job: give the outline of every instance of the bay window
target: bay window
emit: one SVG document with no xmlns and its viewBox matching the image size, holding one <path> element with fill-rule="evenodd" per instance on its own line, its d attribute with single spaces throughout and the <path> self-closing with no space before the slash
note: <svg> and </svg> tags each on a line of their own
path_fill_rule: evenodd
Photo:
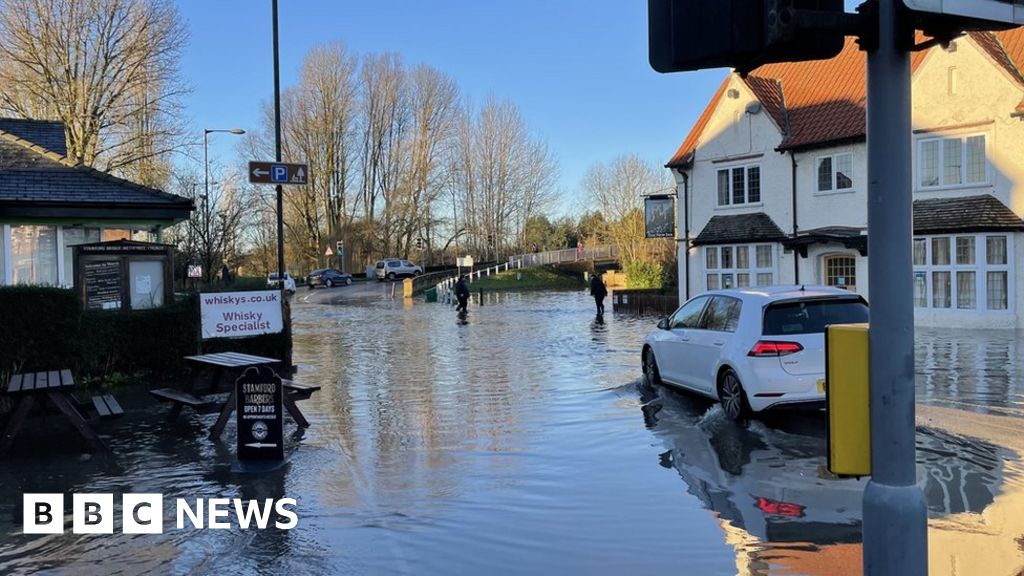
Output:
<svg viewBox="0 0 1024 576">
<path fill-rule="evenodd" d="M 945 235 L 913 238 L 914 290 L 914 305 L 919 308 L 972 310 L 1009 310 L 1010 277 L 1008 264 L 1010 260 L 1008 236 L 997 234 L 983 235 Z"/>
<path fill-rule="evenodd" d="M 768 244 L 758 245 L 711 246 L 705 248 L 705 270 L 706 286 L 708 290 L 736 288 L 755 286 L 769 286 L 774 284 L 775 274 L 775 262 L 773 245 Z"/>
</svg>

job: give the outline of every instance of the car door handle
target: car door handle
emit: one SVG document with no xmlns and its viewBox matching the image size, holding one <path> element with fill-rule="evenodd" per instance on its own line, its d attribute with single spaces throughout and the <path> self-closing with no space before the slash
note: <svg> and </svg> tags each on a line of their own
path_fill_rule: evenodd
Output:
<svg viewBox="0 0 1024 576">
<path fill-rule="evenodd" d="M 715 341 L 712 343 L 716 346 L 723 346 L 725 342 L 723 341 Z"/>
</svg>

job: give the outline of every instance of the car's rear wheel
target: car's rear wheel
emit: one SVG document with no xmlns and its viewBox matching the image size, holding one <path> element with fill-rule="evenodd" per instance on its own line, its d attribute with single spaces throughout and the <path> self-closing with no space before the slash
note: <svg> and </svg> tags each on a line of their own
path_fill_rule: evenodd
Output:
<svg viewBox="0 0 1024 576">
<path fill-rule="evenodd" d="M 333 285 L 333 280 L 329 279 L 328 278 L 325 282 L 325 286 L 328 288 L 332 288 L 334 284 Z"/>
<path fill-rule="evenodd" d="M 749 418 L 751 411 L 746 395 L 745 391 L 736 373 L 732 369 L 727 369 L 722 375 L 719 380 L 718 389 L 718 395 L 723 410 L 729 418 L 735 421 L 744 421 Z"/>
<path fill-rule="evenodd" d="M 350 278 L 346 278 L 345 281 L 345 285 L 351 285 L 352 283 L 352 279 Z"/>
<path fill-rule="evenodd" d="M 394 281 L 396 277 L 396 274 L 393 272 L 389 272 L 387 275 L 388 280 Z"/>
<path fill-rule="evenodd" d="M 644 352 L 643 364 L 644 374 L 648 384 L 662 384 L 661 379 L 654 353 L 652 348 L 647 348 Z"/>
</svg>

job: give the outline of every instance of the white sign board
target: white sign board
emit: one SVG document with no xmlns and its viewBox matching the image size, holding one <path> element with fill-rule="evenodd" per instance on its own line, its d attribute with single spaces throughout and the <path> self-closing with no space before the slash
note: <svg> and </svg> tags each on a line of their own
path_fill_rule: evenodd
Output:
<svg viewBox="0 0 1024 576">
<path fill-rule="evenodd" d="M 203 339 L 225 337 L 237 338 L 263 334 L 278 333 L 283 330 L 283 323 L 281 294 L 277 291 L 249 291 L 245 292 L 200 293 L 202 334 Z"/>
<path fill-rule="evenodd" d="M 189 265 L 188 268 L 188 275 L 187 273 L 188 278 L 202 278 L 202 269 L 201 265 Z"/>
<path fill-rule="evenodd" d="M 965 17 L 996 22 L 1014 24 L 1024 24 L 1024 0 L 904 0 L 904 4 L 911 10 L 954 16 Z"/>
<path fill-rule="evenodd" d="M 474 264 L 474 259 L 470 256 L 463 257 L 457 257 L 457 267 L 469 267 L 471 268 Z"/>
</svg>

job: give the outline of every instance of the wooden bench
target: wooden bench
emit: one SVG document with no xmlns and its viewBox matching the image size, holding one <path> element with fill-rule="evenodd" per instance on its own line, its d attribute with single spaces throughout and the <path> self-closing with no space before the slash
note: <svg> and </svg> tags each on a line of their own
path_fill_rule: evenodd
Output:
<svg viewBox="0 0 1024 576">
<path fill-rule="evenodd" d="M 291 380 L 282 379 L 282 385 L 289 396 L 295 400 L 304 400 L 310 398 L 313 392 L 321 390 L 321 386 L 313 385 L 298 384 Z"/>
<path fill-rule="evenodd" d="M 92 396 L 91 400 L 94 408 L 101 418 L 113 418 L 123 416 L 125 413 L 113 395 L 108 394 Z"/>
<path fill-rule="evenodd" d="M 210 413 L 220 411 L 216 402 L 205 400 L 187 392 L 182 391 L 172 388 L 160 388 L 151 390 L 148 392 L 159 400 L 172 402 L 177 406 L 187 406 L 194 409 L 197 413 Z M 177 417 L 176 412 L 172 416 Z"/>
<path fill-rule="evenodd" d="M 95 450 L 104 452 L 108 449 L 85 420 L 75 405 L 72 396 L 75 384 L 71 371 L 66 369 L 52 371 L 18 374 L 12 375 L 6 386 L 7 394 L 16 400 L 15 408 L 9 418 L 0 441 L 0 454 L 7 453 L 29 414 L 36 405 L 50 404 L 66 417 L 76 429 Z M 103 402 L 107 411 L 112 414 L 111 407 L 104 398 Z M 116 401 L 110 397 L 118 411 L 123 413 Z"/>
</svg>

